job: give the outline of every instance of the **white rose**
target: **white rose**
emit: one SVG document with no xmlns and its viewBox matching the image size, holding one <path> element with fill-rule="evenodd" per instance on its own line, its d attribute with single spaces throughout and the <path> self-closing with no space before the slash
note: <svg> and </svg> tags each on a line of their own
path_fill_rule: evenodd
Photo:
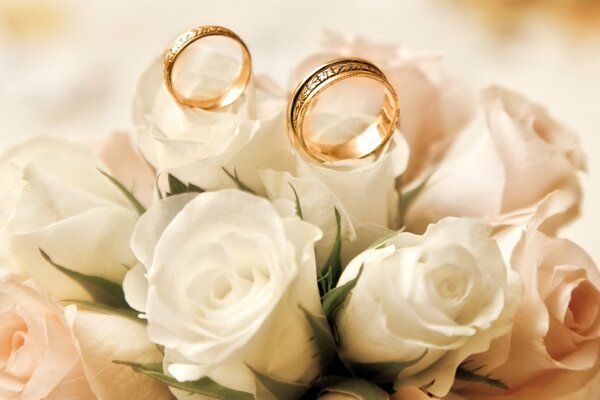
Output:
<svg viewBox="0 0 600 400">
<path fill-rule="evenodd" d="M 165 347 L 165 369 L 179 381 L 188 381 L 208 377 L 225 387 L 255 393 L 253 369 L 274 379 L 287 382 L 309 382 L 319 374 L 319 360 L 312 333 L 302 308 L 316 315 L 322 315 L 317 284 L 313 245 L 320 237 L 319 229 L 295 217 L 280 217 L 272 204 L 263 199 L 238 190 L 226 190 L 196 195 L 182 195 L 170 197 L 159 202 L 142 216 L 132 239 L 132 246 L 142 265 L 128 273 L 124 286 L 127 299 L 133 307 L 145 313 L 148 323 L 148 333 L 151 340 Z M 286 211 L 293 215 L 293 204 L 287 204 Z"/>
<path fill-rule="evenodd" d="M 281 153 L 287 153 L 287 157 L 291 156 L 285 129 L 286 123 L 283 113 L 274 114 L 262 121 L 258 120 L 255 111 L 255 90 L 252 81 L 242 96 L 232 105 L 216 111 L 211 111 L 183 106 L 176 102 L 167 90 L 163 78 L 161 57 L 153 62 L 142 76 L 134 99 L 133 116 L 138 145 L 146 158 L 156 169 L 159 176 L 159 185 L 163 191 L 168 191 L 166 175 L 170 173 L 186 183 L 191 183 L 207 190 L 214 190 L 236 186 L 223 170 L 225 168 L 232 173 L 236 171 L 243 182 L 259 192 L 263 190 L 257 173 L 257 168 L 268 166 L 278 168 L 282 160 Z M 198 74 L 178 75 L 175 70 L 175 80 L 190 91 L 186 95 L 193 95 L 210 88 L 218 92 L 226 89 L 228 83 L 221 77 L 232 75 L 240 67 L 235 60 L 214 51 L 196 51 L 193 45 L 184 52 Z"/>
<path fill-rule="evenodd" d="M 269 198 L 273 199 L 286 198 L 295 201 L 294 189 L 301 203 L 304 219 L 320 227 L 325 235 L 317 247 L 317 259 L 320 267 L 329 254 L 336 235 L 335 208 L 341 213 L 342 238 L 347 241 L 357 240 L 357 231 L 367 225 L 375 225 L 388 228 L 395 228 L 398 222 L 399 196 L 396 190 L 396 181 L 406 167 L 409 156 L 407 143 L 401 133 L 396 130 L 391 141 L 381 154 L 364 159 L 319 163 L 300 152 L 296 152 L 294 167 L 289 171 L 279 171 L 269 170 L 261 171 L 262 180 Z M 327 121 L 336 120 L 320 132 L 320 135 L 331 138 L 337 137 L 341 134 L 358 130 L 365 124 L 364 118 L 348 117 L 329 115 Z"/>
<path fill-rule="evenodd" d="M 108 170 L 86 146 L 57 138 L 38 137 L 6 150 L 0 157 L 0 181 L 13 181 L 6 185 L 13 190 L 5 196 L 0 204 L 0 214 L 9 218 L 2 221 L 5 237 L 2 241 L 7 247 L 3 256 L 11 261 L 15 274 L 33 278 L 38 286 L 62 299 L 90 300 L 89 295 L 75 282 L 49 264 L 41 255 L 39 249 L 45 251 L 57 264 L 84 274 L 99 276 L 117 283 L 121 282 L 127 270 L 136 264 L 136 260 L 129 247 L 130 236 L 137 220 L 137 213 L 124 195 L 97 169 Z"/>
<path fill-rule="evenodd" d="M 419 362 L 401 372 L 398 378 L 402 385 L 429 386 L 428 391 L 436 396 L 446 396 L 453 383 L 456 369 L 469 355 L 486 351 L 492 340 L 511 330 L 514 313 L 520 299 L 521 285 L 519 275 L 506 267 L 496 242 L 489 238 L 490 230 L 487 224 L 475 220 L 449 218 L 430 226 L 423 236 L 400 232 L 377 248 L 367 250 L 352 261 L 343 273 L 338 286 L 354 279 L 362 268 L 362 274 L 338 315 L 336 322 L 341 342 L 341 355 L 345 359 L 361 363 L 370 363 L 414 360 L 425 354 Z"/>
<path fill-rule="evenodd" d="M 405 170 L 409 157 L 409 150 L 405 139 L 399 130 L 395 130 L 391 141 L 379 155 L 357 160 L 343 160 L 334 162 L 318 163 L 298 151 L 297 160 L 297 175 L 304 178 L 313 179 L 326 185 L 340 200 L 350 215 L 362 224 L 371 223 L 392 228 L 396 227 L 398 212 L 398 193 L 396 189 L 396 180 Z M 365 121 L 361 118 L 335 116 L 336 122 L 332 123 L 320 134 L 325 137 L 334 138 L 345 132 L 360 132 L 362 127 L 371 120 Z"/>
</svg>

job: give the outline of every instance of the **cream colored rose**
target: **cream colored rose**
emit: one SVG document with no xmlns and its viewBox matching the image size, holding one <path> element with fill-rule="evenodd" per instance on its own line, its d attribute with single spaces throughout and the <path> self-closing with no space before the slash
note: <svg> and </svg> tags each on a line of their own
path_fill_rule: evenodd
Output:
<svg viewBox="0 0 600 400">
<path fill-rule="evenodd" d="M 0 203 L 0 214 L 9 219 L 2 221 L 7 248 L 4 256 L 10 260 L 15 274 L 32 278 L 39 287 L 61 299 L 90 300 L 89 295 L 75 282 L 57 270 L 41 257 L 39 249 L 43 250 L 52 257 L 55 262 L 67 268 L 83 273 L 102 277 L 117 283 L 121 282 L 128 268 L 134 266 L 136 261 L 129 247 L 129 241 L 138 215 L 126 198 L 99 170 L 108 170 L 86 146 L 65 140 L 51 137 L 38 137 L 6 150 L 0 157 L 0 179 L 10 191 Z"/>
<path fill-rule="evenodd" d="M 21 283 L 10 280 L 0 281 L 0 398 L 5 399 L 38 400 L 59 400 L 70 399 L 93 400 L 95 397 L 86 378 L 77 342 L 73 335 L 72 328 L 76 310 L 73 305 L 64 309 L 56 302 L 48 296 L 38 292 L 31 281 Z"/>
<path fill-rule="evenodd" d="M 548 236 L 538 230 L 540 219 L 534 220 L 515 247 L 512 257 L 512 267 L 523 276 L 525 290 L 523 301 L 517 311 L 512 333 L 496 340 L 488 352 L 473 357 L 472 364 L 484 366 L 481 372 L 502 380 L 509 387 L 509 391 L 495 390 L 483 385 L 457 385 L 456 389 L 468 400 L 508 399 L 515 400 L 542 399 L 573 400 L 590 400 L 596 398 L 600 389 L 600 274 L 597 267 L 584 250 L 568 240 Z"/>
<path fill-rule="evenodd" d="M 148 162 L 153 165 L 160 177 L 159 185 L 163 191 L 168 191 L 166 175 L 170 173 L 186 183 L 192 183 L 206 190 L 215 190 L 236 186 L 222 169 L 226 168 L 231 173 L 237 172 L 241 180 L 258 192 L 264 191 L 256 170 L 269 166 L 277 169 L 291 154 L 286 133 L 286 120 L 282 112 L 271 115 L 263 121 L 258 120 L 255 110 L 255 89 L 251 82 L 243 94 L 233 105 L 217 111 L 211 111 L 179 105 L 172 97 L 167 90 L 163 80 L 162 57 L 151 64 L 140 80 L 134 100 L 133 114 L 137 143 Z M 175 79 L 183 88 L 187 88 L 186 97 L 203 93 L 209 88 L 216 92 L 226 90 L 228 83 L 222 76 L 234 76 L 240 65 L 234 60 L 214 51 L 198 51 L 192 46 L 185 50 L 186 62 L 193 66 L 196 74 L 175 74 Z"/>
<path fill-rule="evenodd" d="M 21 178 L 22 174 L 18 167 L 10 165 L 0 165 L 0 275 L 5 276 L 10 276 L 13 272 L 8 259 L 8 250 L 9 244 L 7 238 L 8 222 L 19 201 L 19 197 L 23 184 Z"/>
<path fill-rule="evenodd" d="M 429 223 L 433 223 L 446 216 L 463 216 L 483 218 L 495 225 L 513 225 L 526 223 L 535 212 L 539 204 L 554 192 L 562 192 L 569 197 L 562 210 L 558 210 L 553 225 L 557 227 L 576 214 L 581 198 L 578 173 L 585 169 L 585 159 L 576 136 L 551 118 L 544 109 L 513 92 L 499 87 L 492 87 L 483 93 L 483 113 L 462 144 L 443 161 L 414 202 L 408 208 L 405 220 L 409 231 L 422 232 Z"/>
<path fill-rule="evenodd" d="M 172 395 L 166 386 L 151 378 L 136 372 L 128 366 L 115 364 L 115 360 L 135 362 L 145 364 L 162 362 L 163 356 L 156 345 L 149 340 L 146 334 L 146 327 L 144 323 L 120 316 L 79 310 L 74 320 L 73 331 L 77 339 L 84 364 L 85 373 L 97 400 L 172 400 Z"/>
<path fill-rule="evenodd" d="M 492 340 L 505 334 L 511 329 L 513 316 L 521 294 L 519 275 L 506 267 L 496 241 L 489 238 L 491 228 L 478 220 L 449 218 L 429 227 L 423 236 L 400 232 L 380 246 L 368 250 L 353 259 L 343 272 L 339 286 L 353 279 L 362 271 L 355 286 L 337 316 L 336 325 L 339 333 L 341 358 L 358 363 L 396 362 L 423 359 L 399 373 L 397 385 L 427 386 L 428 392 L 439 397 L 447 395 L 453 383 L 456 369 L 470 355 L 487 350 Z"/>
<path fill-rule="evenodd" d="M 179 381 L 195 380 L 207 376 L 225 387 L 255 393 L 255 380 L 251 368 L 274 379 L 289 382 L 309 382 L 319 374 L 319 359 L 310 327 L 302 308 L 316 315 L 322 315 L 317 283 L 313 246 L 321 235 L 317 228 L 302 221 L 294 215 L 292 204 L 286 204 L 284 217 L 280 216 L 272 204 L 263 199 L 238 190 L 226 190 L 196 195 L 179 195 L 162 200 L 142 216 L 132 240 L 132 247 L 142 264 L 128 273 L 124 286 L 127 300 L 135 308 L 143 312 L 148 322 L 148 334 L 151 340 L 165 347 L 165 370 Z M 184 394 L 176 391 L 177 397 L 184 398 Z"/>
</svg>

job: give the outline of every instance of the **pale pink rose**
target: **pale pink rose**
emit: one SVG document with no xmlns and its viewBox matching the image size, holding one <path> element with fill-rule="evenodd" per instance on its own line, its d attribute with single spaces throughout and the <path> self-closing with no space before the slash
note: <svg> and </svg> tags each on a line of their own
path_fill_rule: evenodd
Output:
<svg viewBox="0 0 600 400">
<path fill-rule="evenodd" d="M 416 53 L 401 46 L 372 43 L 357 37 L 330 32 L 325 32 L 322 52 L 307 59 L 297 68 L 293 76 L 294 85 L 316 67 L 335 58 L 344 57 L 357 57 L 366 59 L 380 67 L 398 94 L 400 109 L 399 129 L 407 140 L 411 153 L 408 165 L 403 174 L 402 181 L 405 188 L 418 178 L 424 178 L 442 158 L 458 133 L 464 128 L 474 115 L 475 107 L 474 97 L 471 92 L 447 75 L 440 67 L 442 57 L 438 55 Z M 370 110 L 375 116 L 378 110 L 381 100 L 361 92 L 361 96 L 352 96 L 360 104 L 356 105 L 357 109 Z M 350 95 L 355 92 L 357 85 L 347 85 L 346 89 Z M 336 98 L 326 98 L 330 104 Z M 346 96 L 338 96 L 341 101 Z"/>
<path fill-rule="evenodd" d="M 525 285 L 524 297 L 515 317 L 515 324 L 512 333 L 493 342 L 488 352 L 472 357 L 470 364 L 474 367 L 485 366 L 480 372 L 502 380 L 511 390 L 506 391 L 479 384 L 455 383 L 455 389 L 469 400 L 488 400 L 505 398 L 512 400 L 542 399 L 547 400 L 595 400 L 600 392 L 600 272 L 588 254 L 582 249 L 568 240 L 548 236 L 538 230 L 541 219 L 535 218 L 514 248 L 511 263 L 513 268 L 521 274 Z"/>
<path fill-rule="evenodd" d="M 73 335 L 72 328 L 76 310 L 73 306 L 62 309 L 60 305 L 48 296 L 38 292 L 31 281 L 21 283 L 11 280 L 0 282 L 0 398 L 5 399 L 36 400 L 76 400 L 95 399 L 85 375 L 80 353 L 77 342 Z"/>
<path fill-rule="evenodd" d="M 556 211 L 560 215 L 553 220 L 553 227 L 560 226 L 577 214 L 581 198 L 578 174 L 585 170 L 585 158 L 576 135 L 551 118 L 544 108 L 509 90 L 494 86 L 483 92 L 483 113 L 460 143 L 440 165 L 405 214 L 405 220 L 408 230 L 421 232 L 429 225 L 447 216 L 474 217 L 483 218 L 495 226 L 525 224 L 536 211 L 539 204 L 555 192 L 563 192 L 564 208 Z"/>
<path fill-rule="evenodd" d="M 147 207 L 151 205 L 153 196 L 155 191 L 156 175 L 154 168 L 147 162 L 139 150 L 135 145 L 130 135 L 123 133 L 113 133 L 100 142 L 97 146 L 96 150 L 100 158 L 108 169 L 112 176 L 125 186 L 143 205 Z"/>
</svg>

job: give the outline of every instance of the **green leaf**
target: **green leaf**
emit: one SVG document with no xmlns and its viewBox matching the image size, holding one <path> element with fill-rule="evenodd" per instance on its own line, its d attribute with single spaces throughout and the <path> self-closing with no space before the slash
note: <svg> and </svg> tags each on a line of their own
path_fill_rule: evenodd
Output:
<svg viewBox="0 0 600 400">
<path fill-rule="evenodd" d="M 405 228 L 401 228 L 401 229 L 397 231 L 391 232 L 378 239 L 369 246 L 369 249 L 380 249 L 386 246 L 388 241 L 400 233 L 404 232 Z"/>
<path fill-rule="evenodd" d="M 234 172 L 233 174 L 228 171 L 225 167 L 222 167 L 222 169 L 226 174 L 237 186 L 240 190 L 256 195 L 256 192 L 249 187 L 240 180 L 237 173 L 237 171 L 234 167 Z"/>
<path fill-rule="evenodd" d="M 328 292 L 322 299 L 322 305 L 323 311 L 329 322 L 333 327 L 337 314 L 341 308 L 347 297 L 356 285 L 362 273 L 363 266 L 361 266 L 360 270 L 355 278 L 341 286 L 335 288 Z"/>
<path fill-rule="evenodd" d="M 319 275 L 317 281 L 319 286 L 319 290 L 321 298 L 322 298 L 330 291 L 333 286 L 332 281 L 333 281 L 332 276 L 332 271 L 328 268 L 324 268 Z"/>
<path fill-rule="evenodd" d="M 322 297 L 332 290 L 337 284 L 342 273 L 341 252 L 342 245 L 341 232 L 341 217 L 337 208 L 334 208 L 336 223 L 336 237 L 330 254 L 322 271 L 319 276 L 318 280 L 320 289 L 320 293 Z"/>
<path fill-rule="evenodd" d="M 465 367 L 466 363 L 464 363 L 458 367 L 455 377 L 458 380 L 468 381 L 473 382 L 477 382 L 498 388 L 504 390 L 509 390 L 509 387 L 500 379 L 493 378 L 490 373 L 489 375 L 478 374 L 478 371 L 484 367 L 480 367 L 470 370 Z"/>
<path fill-rule="evenodd" d="M 139 200 L 121 183 L 109 174 L 99 169 L 97 170 L 107 178 L 108 178 L 126 198 L 139 215 L 142 215 L 146 210 Z"/>
<path fill-rule="evenodd" d="M 100 303 L 113 308 L 132 310 L 127 303 L 125 299 L 123 290 L 121 286 L 104 278 L 83 274 L 69 269 L 55 263 L 45 251 L 39 249 L 42 256 L 47 262 L 64 274 L 78 283 L 82 288 L 86 290 L 95 302 Z"/>
<path fill-rule="evenodd" d="M 360 379 L 344 379 L 335 384 L 324 389 L 321 393 L 336 393 L 351 396 L 359 400 L 389 400 L 389 395 L 374 383 Z"/>
<path fill-rule="evenodd" d="M 266 400 L 283 400 L 296 399 L 302 396 L 310 387 L 310 385 L 306 384 L 282 382 L 271 378 L 254 370 L 251 366 L 247 366 L 255 374 L 256 396 L 257 399 Z"/>
<path fill-rule="evenodd" d="M 158 199 L 161 200 L 164 198 L 163 194 L 160 189 L 159 184 L 159 178 L 160 176 L 159 173 L 156 177 L 155 184 L 155 188 L 157 195 Z"/>
<path fill-rule="evenodd" d="M 185 184 L 173 175 L 169 174 L 167 178 L 168 180 L 169 191 L 167 192 L 167 196 L 170 196 L 179 194 L 187 192 L 187 185 Z"/>
<path fill-rule="evenodd" d="M 347 360 L 343 360 L 344 363 L 355 376 L 363 378 L 376 383 L 382 383 L 394 381 L 403 370 L 418 363 L 424 358 L 427 353 L 427 349 L 423 354 L 415 359 L 406 361 L 369 363 L 360 363 Z"/>
<path fill-rule="evenodd" d="M 174 388 L 183 390 L 195 394 L 199 394 L 215 398 L 221 400 L 255 400 L 252 394 L 227 388 L 218 384 L 209 378 L 205 377 L 195 381 L 179 382 L 174 378 L 164 374 L 162 364 L 143 364 L 132 362 L 116 360 L 114 363 L 128 366 L 132 368 L 136 371 Z"/>
<path fill-rule="evenodd" d="M 185 193 L 201 193 L 205 192 L 205 190 L 193 184 L 186 184 L 174 176 L 175 175 L 168 174 L 168 179 L 169 191 L 165 193 L 167 197 Z"/>
<path fill-rule="evenodd" d="M 302 220 L 304 220 L 302 209 L 300 201 L 298 194 L 296 190 L 292 184 L 288 182 L 293 192 L 295 197 L 296 211 L 298 217 Z"/>
<path fill-rule="evenodd" d="M 422 181 L 418 186 L 409 191 L 405 192 L 401 192 L 400 188 L 400 184 L 397 184 L 397 189 L 401 195 L 400 196 L 399 209 L 398 222 L 397 226 L 401 228 L 405 226 L 404 222 L 407 210 L 412 203 L 417 197 L 425 187 L 429 180 L 431 176 L 430 175 Z"/>
<path fill-rule="evenodd" d="M 324 316 L 318 316 L 311 313 L 307 310 L 301 307 L 300 307 L 306 317 L 313 332 L 313 339 L 318 349 L 318 354 L 314 356 L 320 357 L 321 364 L 321 368 L 324 372 L 327 368 L 336 357 L 336 343 L 328 321 Z"/>
<path fill-rule="evenodd" d="M 145 323 L 147 321 L 145 319 L 141 319 L 137 316 L 140 314 L 136 311 L 131 309 L 116 308 L 104 304 L 91 302 L 87 301 L 67 299 L 62 302 L 69 304 L 74 304 L 83 308 L 102 313 L 118 315 L 129 318 L 136 321 Z"/>
</svg>

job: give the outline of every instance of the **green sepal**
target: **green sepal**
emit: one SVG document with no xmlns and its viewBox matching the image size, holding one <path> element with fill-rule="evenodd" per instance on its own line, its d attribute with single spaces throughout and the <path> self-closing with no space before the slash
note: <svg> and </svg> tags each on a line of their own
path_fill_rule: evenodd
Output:
<svg viewBox="0 0 600 400">
<path fill-rule="evenodd" d="M 337 208 L 334 208 L 336 223 L 336 237 L 330 254 L 323 269 L 322 269 L 318 279 L 320 292 L 321 296 L 324 296 L 336 286 L 342 273 L 341 252 L 342 247 L 341 228 L 341 217 Z"/>
<path fill-rule="evenodd" d="M 470 370 L 464 366 L 468 363 L 463 363 L 456 369 L 455 379 L 459 380 L 482 383 L 483 384 L 494 387 L 504 390 L 509 390 L 509 388 L 501 379 L 493 378 L 490 374 L 486 375 L 480 374 L 477 372 L 484 367 L 480 367 Z"/>
<path fill-rule="evenodd" d="M 186 193 L 201 193 L 205 192 L 205 190 L 193 184 L 186 184 L 173 175 L 168 173 L 168 181 L 169 191 L 165 193 L 167 198 L 176 195 Z"/>
<path fill-rule="evenodd" d="M 406 361 L 367 363 L 361 363 L 348 360 L 342 360 L 346 366 L 354 375 L 376 383 L 384 383 L 396 380 L 398 376 L 403 370 L 416 364 L 422 360 L 427 353 L 426 349 L 423 354 L 415 359 Z"/>
<path fill-rule="evenodd" d="M 225 167 L 222 167 L 222 169 L 225 173 L 236 185 L 240 190 L 248 192 L 248 193 L 256 195 L 256 194 L 257 193 L 244 183 L 242 182 L 238 176 L 237 171 L 235 168 L 233 174 L 228 171 Z"/>
<path fill-rule="evenodd" d="M 42 256 L 48 263 L 67 276 L 75 281 L 92 297 L 93 301 L 113 308 L 128 310 L 133 311 L 126 301 L 123 290 L 121 286 L 104 278 L 83 274 L 64 267 L 54 262 L 47 253 L 40 249 L 39 250 Z"/>
<path fill-rule="evenodd" d="M 220 400 L 255 400 L 252 394 L 227 388 L 218 384 L 208 377 L 205 377 L 195 381 L 179 382 L 174 378 L 164 374 L 162 364 L 158 363 L 152 364 L 142 364 L 134 362 L 115 360 L 114 363 L 128 366 L 136 371 L 165 384 L 171 387 L 189 392 L 189 393 L 205 395 Z"/>
<path fill-rule="evenodd" d="M 118 315 L 140 322 L 146 323 L 146 320 L 139 318 L 139 314 L 136 310 L 130 309 L 118 308 L 99 303 L 96 303 L 87 301 L 67 299 L 62 302 L 69 304 L 74 304 L 83 308 L 102 313 L 109 314 Z"/>
<path fill-rule="evenodd" d="M 331 385 L 322 390 L 320 394 L 329 393 L 336 393 L 351 396 L 358 400 L 389 400 L 390 398 L 386 392 L 374 383 L 361 379 L 351 378 L 349 379 L 340 379 L 338 382 Z"/>
<path fill-rule="evenodd" d="M 291 383 L 279 381 L 256 371 L 252 367 L 248 366 L 248 368 L 255 374 L 256 399 L 267 400 L 287 400 L 300 398 L 311 386 L 307 384 L 295 383 Z"/>
<path fill-rule="evenodd" d="M 110 182 L 114 184 L 115 186 L 126 198 L 139 215 L 145 214 L 146 209 L 141 203 L 133 194 L 130 190 L 129 190 L 120 182 L 112 176 L 98 168 L 98 171 L 107 178 L 108 178 Z"/>
<path fill-rule="evenodd" d="M 407 211 L 409 207 L 423 190 L 428 182 L 431 176 L 431 175 L 422 181 L 419 185 L 407 192 L 401 192 L 399 183 L 397 186 L 397 189 L 400 194 L 399 206 L 398 221 L 397 226 L 401 228 L 405 227 L 405 218 Z"/>
<path fill-rule="evenodd" d="M 293 192 L 295 198 L 295 202 L 296 212 L 297 216 L 302 220 L 304 220 L 303 213 L 300 201 L 298 194 L 296 190 L 292 184 L 288 182 Z"/>
<path fill-rule="evenodd" d="M 318 316 L 313 314 L 304 308 L 300 307 L 305 315 L 310 326 L 313 332 L 313 336 L 311 340 L 313 339 L 318 349 L 318 354 L 314 355 L 320 358 L 321 370 L 325 371 L 335 358 L 336 354 L 336 343 L 328 321 L 325 317 L 320 315 Z"/>
<path fill-rule="evenodd" d="M 356 285 L 362 273 L 363 266 L 361 266 L 357 275 L 355 278 L 347 282 L 343 285 L 335 288 L 328 292 L 322 299 L 322 305 L 323 311 L 327 319 L 332 326 L 335 324 L 336 317 L 347 297 Z"/>
</svg>

